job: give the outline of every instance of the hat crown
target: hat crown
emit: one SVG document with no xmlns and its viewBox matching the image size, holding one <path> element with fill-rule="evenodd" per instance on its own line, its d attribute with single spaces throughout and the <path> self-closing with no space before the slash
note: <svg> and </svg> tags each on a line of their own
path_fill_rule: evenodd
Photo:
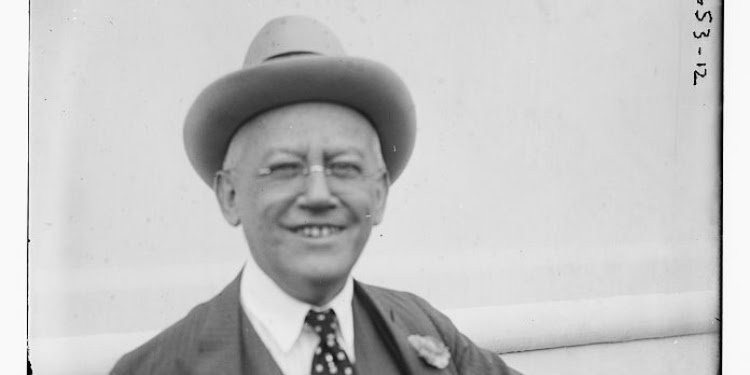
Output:
<svg viewBox="0 0 750 375">
<path fill-rule="evenodd" d="M 330 56 L 337 56 L 344 55 L 344 51 L 338 39 L 328 27 L 314 19 L 302 16 L 284 16 L 269 21 L 258 33 L 249 47 L 243 64 L 243 68 L 250 68 L 261 64 L 266 61 L 276 58 L 302 54 L 310 54 Z"/>
</svg>

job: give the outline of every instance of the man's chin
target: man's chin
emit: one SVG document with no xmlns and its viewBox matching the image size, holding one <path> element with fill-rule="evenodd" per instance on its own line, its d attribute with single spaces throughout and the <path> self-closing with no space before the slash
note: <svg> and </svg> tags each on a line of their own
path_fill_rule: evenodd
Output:
<svg viewBox="0 0 750 375">
<path fill-rule="evenodd" d="M 303 295 L 295 296 L 299 299 L 313 305 L 320 306 L 324 305 L 337 295 L 343 288 L 349 276 L 349 272 L 339 272 L 335 273 L 308 273 L 303 276 L 301 281 L 304 285 L 300 289 Z"/>
<path fill-rule="evenodd" d="M 303 278 L 311 285 L 323 287 L 331 286 L 344 283 L 349 276 L 352 267 L 346 268 L 342 267 L 332 268 L 328 265 L 330 267 L 317 267 L 312 269 L 308 269 L 304 274 Z"/>
</svg>

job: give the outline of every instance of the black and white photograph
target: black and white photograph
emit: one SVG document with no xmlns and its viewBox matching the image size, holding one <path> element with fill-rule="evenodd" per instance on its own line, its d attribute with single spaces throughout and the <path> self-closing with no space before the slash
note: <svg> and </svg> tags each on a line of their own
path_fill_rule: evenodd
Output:
<svg viewBox="0 0 750 375">
<path fill-rule="evenodd" d="M 606 1 L 290 0 L 232 0 L 220 2 L 161 0 L 112 1 L 30 1 L 28 99 L 28 362 L 33 374 L 360 374 L 593 374 L 692 375 L 721 373 L 722 340 L 722 184 L 724 3 L 720 0 Z"/>
</svg>

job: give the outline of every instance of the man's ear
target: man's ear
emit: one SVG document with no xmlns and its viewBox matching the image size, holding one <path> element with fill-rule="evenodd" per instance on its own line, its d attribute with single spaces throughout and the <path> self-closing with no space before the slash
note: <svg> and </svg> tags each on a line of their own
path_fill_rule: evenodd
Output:
<svg viewBox="0 0 750 375">
<path fill-rule="evenodd" d="M 214 177 L 213 188 L 224 218 L 232 226 L 236 226 L 241 222 L 238 213 L 236 198 L 236 191 L 229 171 L 225 170 L 219 170 Z"/>
<path fill-rule="evenodd" d="M 375 203 L 373 206 L 373 211 L 371 212 L 373 225 L 377 225 L 381 223 L 384 215 L 390 181 L 388 172 L 384 171 L 381 176 L 377 180 L 374 193 L 375 195 Z"/>
</svg>

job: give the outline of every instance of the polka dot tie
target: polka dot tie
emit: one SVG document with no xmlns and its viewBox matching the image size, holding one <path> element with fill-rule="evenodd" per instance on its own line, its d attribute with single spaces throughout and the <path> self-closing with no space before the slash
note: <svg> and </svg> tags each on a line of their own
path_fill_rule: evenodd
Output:
<svg viewBox="0 0 750 375">
<path fill-rule="evenodd" d="M 310 309 L 304 321 L 320 336 L 320 342 L 314 352 L 311 371 L 311 375 L 329 374 L 346 375 L 351 375 L 355 374 L 354 369 L 345 352 L 338 344 L 336 337 L 336 333 L 338 326 L 336 316 L 332 309 L 320 312 L 316 312 Z"/>
</svg>

